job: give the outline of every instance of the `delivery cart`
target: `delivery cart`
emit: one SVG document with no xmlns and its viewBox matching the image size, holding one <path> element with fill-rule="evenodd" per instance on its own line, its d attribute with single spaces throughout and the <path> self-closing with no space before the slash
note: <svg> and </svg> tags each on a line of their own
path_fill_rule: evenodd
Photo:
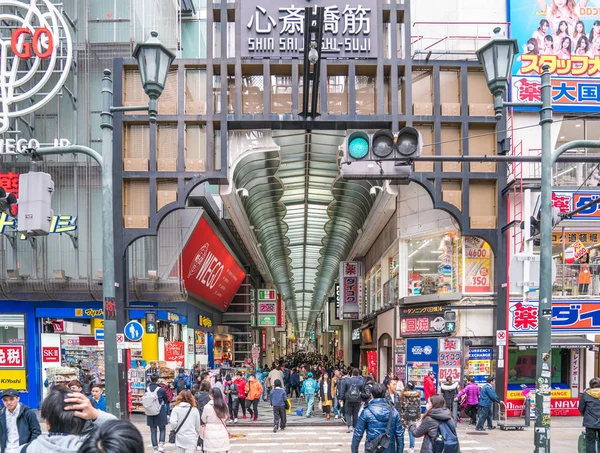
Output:
<svg viewBox="0 0 600 453">
<path fill-rule="evenodd" d="M 513 421 L 509 422 L 507 415 L 507 409 L 504 401 L 501 401 L 500 404 L 498 427 L 503 430 L 522 430 L 530 425 L 529 420 L 529 400 L 525 398 L 523 407 L 518 417 Z M 525 415 L 524 421 L 520 420 L 523 415 Z"/>
</svg>

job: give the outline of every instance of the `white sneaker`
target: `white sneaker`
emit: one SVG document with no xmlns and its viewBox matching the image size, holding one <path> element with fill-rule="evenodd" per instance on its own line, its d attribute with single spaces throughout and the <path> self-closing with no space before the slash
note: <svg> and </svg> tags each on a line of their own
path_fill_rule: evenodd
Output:
<svg viewBox="0 0 600 453">
<path fill-rule="evenodd" d="M 336 416 L 335 414 L 335 419 L 339 419 L 339 414 L 337 414 Z"/>
<path fill-rule="evenodd" d="M 238 423 L 238 418 L 235 418 L 234 421 L 234 423 Z"/>
<path fill-rule="evenodd" d="M 414 453 L 414 448 L 409 448 L 409 453 Z"/>
</svg>

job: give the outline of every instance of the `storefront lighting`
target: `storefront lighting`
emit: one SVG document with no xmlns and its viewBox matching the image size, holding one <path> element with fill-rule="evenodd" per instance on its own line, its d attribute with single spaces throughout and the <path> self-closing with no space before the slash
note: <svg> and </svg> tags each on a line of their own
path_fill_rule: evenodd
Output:
<svg viewBox="0 0 600 453">
<path fill-rule="evenodd" d="M 167 78 L 171 65 L 175 58 L 175 54 L 166 48 L 158 39 L 158 32 L 152 31 L 151 36 L 147 41 L 136 45 L 133 56 L 137 60 L 138 64 L 141 81 L 145 92 L 150 99 L 151 107 L 150 113 L 152 117 L 152 104 L 157 102 L 165 87 Z"/>
<path fill-rule="evenodd" d="M 427 239 L 415 250 L 410 254 L 409 254 L 408 258 L 412 257 L 415 254 L 420 250 L 426 246 L 432 239 Z"/>
<path fill-rule="evenodd" d="M 432 260 L 417 260 L 416 263 L 423 264 L 430 264 L 428 263 L 439 264 L 440 262 L 441 261 Z"/>
</svg>

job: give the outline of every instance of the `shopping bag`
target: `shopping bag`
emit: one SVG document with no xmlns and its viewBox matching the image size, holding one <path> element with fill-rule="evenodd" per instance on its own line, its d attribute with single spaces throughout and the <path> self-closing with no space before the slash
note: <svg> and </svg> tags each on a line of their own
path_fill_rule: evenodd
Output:
<svg viewBox="0 0 600 453">
<path fill-rule="evenodd" d="M 287 402 L 286 413 L 291 413 L 292 406 L 291 401 L 290 399 L 287 399 Z"/>
<path fill-rule="evenodd" d="M 302 407 L 298 407 L 296 410 L 296 415 L 301 417 L 303 414 L 303 409 Z"/>
<path fill-rule="evenodd" d="M 580 435 L 578 439 L 578 453 L 586 453 L 586 444 L 585 431 L 583 431 Z"/>
</svg>

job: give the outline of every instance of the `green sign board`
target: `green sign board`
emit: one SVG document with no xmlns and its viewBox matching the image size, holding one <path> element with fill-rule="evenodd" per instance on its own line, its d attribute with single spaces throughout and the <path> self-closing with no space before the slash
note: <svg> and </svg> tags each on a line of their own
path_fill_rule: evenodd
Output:
<svg viewBox="0 0 600 453">
<path fill-rule="evenodd" d="M 276 291 L 272 289 L 262 289 L 258 290 L 258 300 L 276 300 Z"/>
<path fill-rule="evenodd" d="M 276 317 L 277 316 L 274 315 L 270 316 L 260 316 L 259 319 L 259 326 L 263 327 L 270 326 L 275 326 L 276 324 Z"/>
</svg>

